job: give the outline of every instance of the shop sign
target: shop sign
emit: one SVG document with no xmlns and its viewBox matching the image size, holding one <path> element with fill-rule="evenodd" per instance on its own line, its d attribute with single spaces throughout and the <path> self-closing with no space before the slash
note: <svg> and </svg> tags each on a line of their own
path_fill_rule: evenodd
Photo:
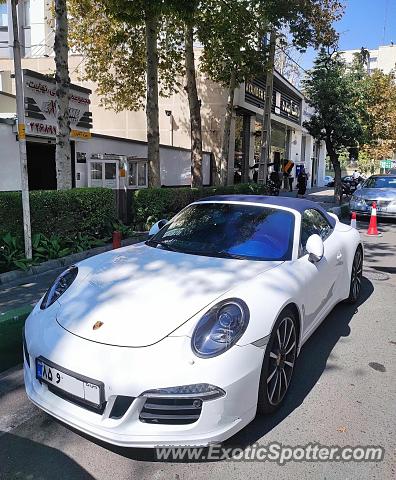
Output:
<svg viewBox="0 0 396 480">
<path fill-rule="evenodd" d="M 245 85 L 245 92 L 264 102 L 265 100 L 265 89 L 262 87 L 258 85 L 251 82 L 246 82 Z"/>
<path fill-rule="evenodd" d="M 48 137 L 52 137 L 56 136 L 56 88 L 54 79 L 29 70 L 24 70 L 23 74 L 26 126 L 26 134 Z M 70 134 L 71 138 L 86 140 L 91 137 L 90 130 L 91 126 L 91 113 L 89 112 L 90 98 L 90 90 L 70 84 L 69 116 L 71 129 Z"/>
<path fill-rule="evenodd" d="M 286 99 L 281 97 L 281 101 L 280 108 L 281 112 L 296 119 L 300 118 L 300 105 L 292 100 Z"/>
</svg>

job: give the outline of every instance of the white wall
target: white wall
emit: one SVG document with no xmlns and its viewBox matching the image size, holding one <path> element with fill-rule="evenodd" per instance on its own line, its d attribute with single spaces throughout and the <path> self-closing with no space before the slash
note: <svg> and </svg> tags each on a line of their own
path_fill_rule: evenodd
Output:
<svg viewBox="0 0 396 480">
<path fill-rule="evenodd" d="M 9 191 L 20 190 L 21 186 L 21 180 L 19 160 L 18 142 L 16 140 L 16 135 L 12 131 L 12 125 L 0 123 L 0 191 Z"/>
<path fill-rule="evenodd" d="M 294 134 L 292 130 L 290 141 L 290 156 L 289 160 L 290 160 L 295 163 L 293 164 L 300 163 L 301 163 L 301 149 L 302 135 L 302 131 L 300 130 L 294 129 Z"/>
</svg>

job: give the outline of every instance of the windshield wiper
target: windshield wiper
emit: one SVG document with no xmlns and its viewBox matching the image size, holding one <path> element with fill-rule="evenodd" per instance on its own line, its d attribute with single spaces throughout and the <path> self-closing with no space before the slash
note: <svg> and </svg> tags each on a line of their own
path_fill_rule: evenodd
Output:
<svg viewBox="0 0 396 480">
<path fill-rule="evenodd" d="M 167 250 L 177 252 L 181 252 L 181 251 L 171 246 L 165 241 L 147 240 L 146 243 L 147 245 L 157 247 L 159 246 Z"/>
<path fill-rule="evenodd" d="M 248 258 L 245 256 L 236 254 L 232 254 L 228 252 L 224 251 L 219 251 L 221 252 L 214 252 L 214 254 L 223 258 L 237 259 L 241 260 L 245 260 Z"/>
</svg>

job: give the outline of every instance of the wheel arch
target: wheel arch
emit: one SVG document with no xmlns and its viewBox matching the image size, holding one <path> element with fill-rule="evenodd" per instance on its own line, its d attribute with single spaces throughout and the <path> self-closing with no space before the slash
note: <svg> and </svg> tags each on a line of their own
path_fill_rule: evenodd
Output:
<svg viewBox="0 0 396 480">
<path fill-rule="evenodd" d="M 296 326 L 297 331 L 298 347 L 298 351 L 299 351 L 301 343 L 302 321 L 302 316 L 300 310 L 298 306 L 295 302 L 289 302 L 289 303 L 285 305 L 279 313 L 277 317 L 277 318 L 288 308 L 292 310 L 295 315 L 297 323 Z"/>
</svg>

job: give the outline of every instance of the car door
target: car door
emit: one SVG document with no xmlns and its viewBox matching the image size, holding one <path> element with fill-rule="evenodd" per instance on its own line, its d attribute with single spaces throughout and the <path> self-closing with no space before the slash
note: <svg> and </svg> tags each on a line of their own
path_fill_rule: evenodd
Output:
<svg viewBox="0 0 396 480">
<path fill-rule="evenodd" d="M 336 296 L 337 286 L 337 280 L 343 260 L 341 251 L 339 247 L 338 242 L 334 241 L 334 230 L 332 226 L 320 211 L 313 209 L 307 209 L 302 213 L 300 247 L 300 254 L 297 263 L 301 278 L 304 278 L 304 287 L 302 292 L 304 311 L 303 337 L 308 336 L 322 318 L 325 313 L 333 306 Z M 324 254 L 322 258 L 319 262 L 315 263 L 310 262 L 307 253 L 305 249 L 307 240 L 313 234 L 318 234 L 322 239 L 324 243 Z"/>
</svg>

